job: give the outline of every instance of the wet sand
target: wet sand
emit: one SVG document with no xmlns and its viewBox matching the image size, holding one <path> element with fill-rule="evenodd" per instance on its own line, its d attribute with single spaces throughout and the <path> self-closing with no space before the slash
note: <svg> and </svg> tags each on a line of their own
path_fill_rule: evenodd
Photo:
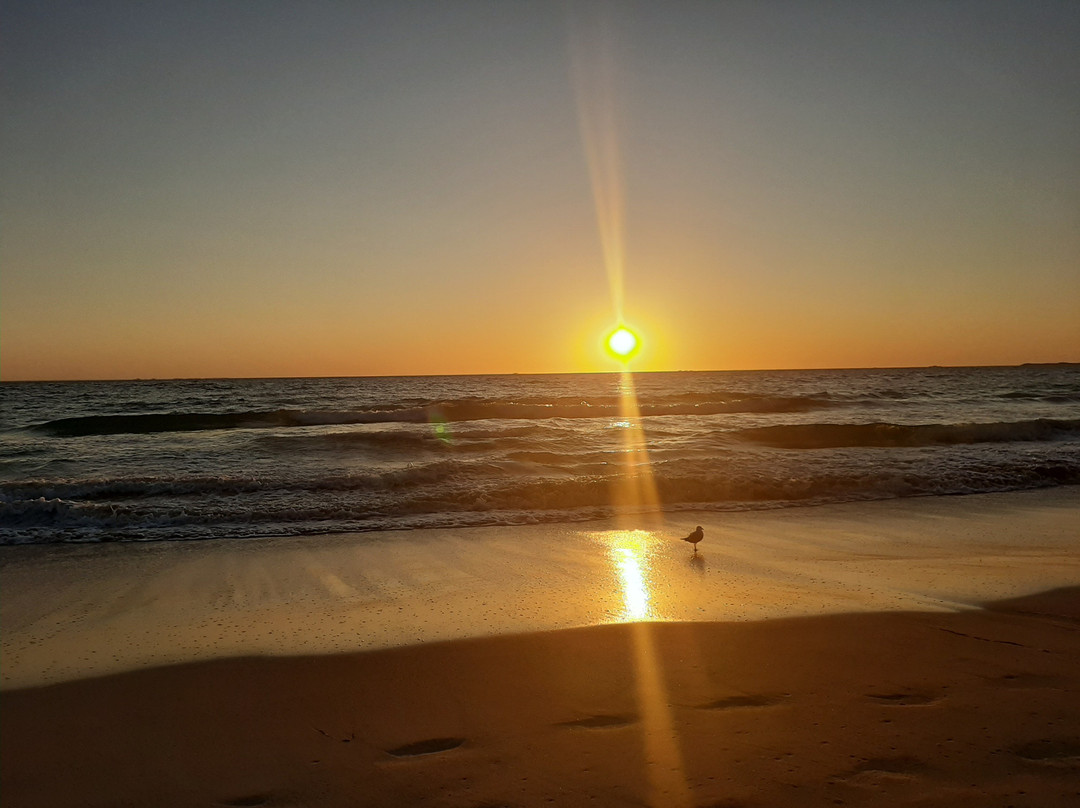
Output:
<svg viewBox="0 0 1080 808">
<path fill-rule="evenodd" d="M 669 805 L 673 806 L 878 805 L 1050 806 L 1078 804 L 1080 792 L 1080 515 L 1069 491 L 864 504 L 745 514 L 680 515 L 653 532 L 589 524 L 194 545 L 3 548 L 3 691 L 0 695 L 0 779 L 5 806 L 66 805 Z M 676 538 L 700 522 L 707 533 L 697 558 Z"/>
</svg>

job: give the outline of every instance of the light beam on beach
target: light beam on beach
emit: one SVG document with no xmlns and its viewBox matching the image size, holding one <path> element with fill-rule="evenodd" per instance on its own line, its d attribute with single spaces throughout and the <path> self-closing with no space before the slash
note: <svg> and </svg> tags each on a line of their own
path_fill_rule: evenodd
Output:
<svg viewBox="0 0 1080 808">
<path fill-rule="evenodd" d="M 574 5 L 570 13 L 592 13 L 587 20 L 579 16 L 571 19 L 571 57 L 581 133 L 593 196 L 600 242 L 617 326 L 605 341 L 606 350 L 624 364 L 619 382 L 620 418 L 613 426 L 622 430 L 622 473 L 617 477 L 612 494 L 617 523 L 633 519 L 637 525 L 645 521 L 660 526 L 659 502 L 640 419 L 640 410 L 629 362 L 640 344 L 635 334 L 624 326 L 624 203 L 614 91 L 614 65 L 610 19 L 603 15 L 603 7 Z M 631 547 L 622 547 L 613 560 L 623 589 L 626 612 L 635 623 L 632 630 L 635 670 L 651 805 L 663 808 L 682 808 L 692 803 L 650 625 L 642 621 L 649 615 L 647 579 L 643 571 L 644 554 L 636 554 Z"/>
<path fill-rule="evenodd" d="M 641 712 L 641 720 L 644 736 L 644 747 L 650 792 L 649 805 L 655 808 L 689 808 L 694 804 L 686 778 L 681 752 L 673 722 L 667 690 L 658 660 L 650 623 L 638 622 L 631 625 L 638 702 Z"/>
<path fill-rule="evenodd" d="M 680 747 L 670 707 L 670 701 L 649 620 L 657 617 L 650 604 L 652 587 L 650 557 L 661 542 L 651 530 L 617 530 L 605 537 L 612 564 L 616 572 L 623 603 L 622 619 L 633 624 L 630 628 L 635 677 L 636 697 L 641 717 L 642 737 L 650 795 L 648 804 L 657 808 L 689 808 L 692 804 L 691 793 L 686 779 Z"/>
<path fill-rule="evenodd" d="M 658 506 L 633 381 L 628 365 L 640 346 L 640 339 L 626 326 L 624 315 L 624 202 L 614 86 L 615 68 L 611 19 L 597 6 L 571 8 L 570 45 L 572 76 L 577 104 L 579 125 L 592 192 L 599 236 L 610 292 L 616 327 L 605 339 L 605 348 L 611 356 L 624 364 L 620 381 L 620 418 L 631 425 L 623 431 L 624 458 L 621 490 L 612 493 L 614 502 L 619 509 L 644 510 L 655 515 Z"/>
</svg>

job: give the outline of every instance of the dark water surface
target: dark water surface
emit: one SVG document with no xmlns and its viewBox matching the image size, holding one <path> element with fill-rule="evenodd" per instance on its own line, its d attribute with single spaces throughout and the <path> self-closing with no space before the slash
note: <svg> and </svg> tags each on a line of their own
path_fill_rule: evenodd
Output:
<svg viewBox="0 0 1080 808">
<path fill-rule="evenodd" d="M 633 426 L 619 404 L 628 384 L 617 374 L 577 375 L 12 383 L 0 384 L 0 543 L 220 538 L 574 520 L 611 514 L 611 490 L 622 478 L 645 473 L 641 457 L 626 450 L 625 436 Z M 651 472 L 665 510 L 732 510 L 912 496 L 947 495 L 1073 485 L 1080 481 L 1080 367 L 1076 366 L 636 374 L 634 382 Z"/>
</svg>

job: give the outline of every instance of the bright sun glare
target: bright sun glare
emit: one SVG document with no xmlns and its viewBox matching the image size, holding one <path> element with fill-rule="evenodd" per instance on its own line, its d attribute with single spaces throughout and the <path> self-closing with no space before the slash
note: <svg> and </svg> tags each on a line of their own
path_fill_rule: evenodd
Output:
<svg viewBox="0 0 1080 808">
<path fill-rule="evenodd" d="M 629 360 L 636 352 L 639 347 L 639 341 L 636 335 L 631 331 L 625 327 L 620 327 L 609 335 L 606 341 L 606 345 L 609 352 L 613 357 L 622 360 Z"/>
</svg>

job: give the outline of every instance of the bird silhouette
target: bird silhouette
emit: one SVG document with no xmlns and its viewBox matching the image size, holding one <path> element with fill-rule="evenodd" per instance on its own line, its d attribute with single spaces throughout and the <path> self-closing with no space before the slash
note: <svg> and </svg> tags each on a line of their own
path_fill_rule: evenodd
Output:
<svg viewBox="0 0 1080 808">
<path fill-rule="evenodd" d="M 694 547 L 694 553 L 697 554 L 697 543 L 701 541 L 704 536 L 703 529 L 699 524 L 696 529 L 681 540 L 692 543 Z"/>
</svg>

